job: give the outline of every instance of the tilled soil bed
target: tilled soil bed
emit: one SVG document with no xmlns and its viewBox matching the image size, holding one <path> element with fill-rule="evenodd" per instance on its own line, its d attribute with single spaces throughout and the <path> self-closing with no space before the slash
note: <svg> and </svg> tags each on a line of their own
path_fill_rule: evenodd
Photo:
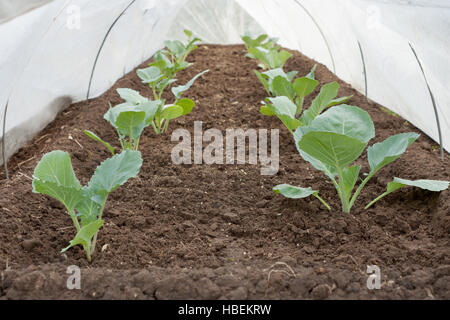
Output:
<svg viewBox="0 0 450 320">
<path fill-rule="evenodd" d="M 74 104 L 65 110 L 27 146 L 10 159 L 11 180 L 0 179 L 0 299 L 36 298 L 41 299 L 325 299 L 450 299 L 450 194 L 448 190 L 438 194 L 407 187 L 390 195 L 366 211 L 363 206 L 384 191 L 388 182 L 395 176 L 410 179 L 423 178 L 449 180 L 449 157 L 441 161 L 435 143 L 423 134 L 400 159 L 383 169 L 369 183 L 350 214 L 342 214 L 336 190 L 323 174 L 316 171 L 298 155 L 291 136 L 278 119 L 259 115 L 258 108 L 267 94 L 252 72 L 257 63 L 244 58 L 244 46 L 201 46 L 188 58 L 194 65 L 178 75 L 179 83 L 183 84 L 199 71 L 210 69 L 184 96 L 195 99 L 197 105 L 191 114 L 171 123 L 166 134 L 156 135 L 150 127 L 144 131 L 140 146 L 144 161 L 140 175 L 110 196 L 104 215 L 105 224 L 99 235 L 98 249 L 91 264 L 87 263 L 82 247 L 72 248 L 64 254 L 59 253 L 75 235 L 71 220 L 62 205 L 46 196 L 31 193 L 30 178 L 37 163 L 44 153 L 57 149 L 69 151 L 77 177 L 86 184 L 97 166 L 109 156 L 108 151 L 84 135 L 83 130 L 90 129 L 108 141 L 117 142 L 115 130 L 102 118 L 110 102 L 114 105 L 122 102 L 114 89 L 122 87 L 132 88 L 150 97 L 150 89 L 131 71 L 99 98 Z M 179 142 L 171 142 L 171 133 L 178 128 L 185 128 L 193 134 L 194 121 L 203 121 L 203 129 L 216 128 L 225 133 L 226 128 L 280 129 L 280 170 L 273 176 L 260 176 L 260 165 L 174 165 L 171 159 L 171 150 Z M 337 80 L 341 85 L 340 96 L 354 95 L 350 103 L 368 111 L 375 122 L 376 136 L 371 143 L 379 142 L 394 134 L 419 130 L 401 118 L 388 113 L 341 81 L 323 66 L 319 65 L 315 76 L 322 84 Z M 330 213 L 316 199 L 290 200 L 273 194 L 272 187 L 281 182 L 317 189 L 333 209 Z M 315 62 L 298 53 L 286 64 L 286 70 L 298 70 L 300 75 L 307 74 Z M 381 290 L 367 290 L 367 265 L 379 265 L 382 277 Z M 68 290 L 66 268 L 71 265 L 81 266 L 81 290 Z M 365 153 L 362 158 L 363 172 L 369 171 Z"/>
</svg>

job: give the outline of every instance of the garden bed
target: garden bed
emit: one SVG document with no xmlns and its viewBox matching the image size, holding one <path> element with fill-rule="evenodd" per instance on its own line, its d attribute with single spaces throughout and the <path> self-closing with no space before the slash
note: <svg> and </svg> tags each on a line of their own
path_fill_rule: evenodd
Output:
<svg viewBox="0 0 450 320">
<path fill-rule="evenodd" d="M 99 98 L 74 104 L 65 110 L 30 143 L 8 161 L 12 180 L 0 180 L 0 299 L 36 298 L 41 299 L 106 299 L 110 298 L 173 299 L 321 299 L 325 298 L 450 299 L 450 194 L 448 190 L 439 194 L 408 187 L 391 194 L 366 211 L 363 206 L 383 192 L 393 177 L 450 180 L 449 157 L 441 161 L 436 143 L 423 134 L 400 159 L 380 171 L 368 184 L 350 214 L 342 213 L 335 189 L 324 175 L 315 170 L 299 156 L 289 132 L 276 118 L 261 115 L 258 110 L 267 93 L 252 72 L 256 65 L 254 61 L 244 58 L 244 46 L 201 46 L 187 58 L 195 64 L 176 76 L 182 84 L 200 71 L 211 69 L 191 87 L 187 95 L 198 103 L 192 113 L 174 121 L 165 134 L 157 135 L 148 127 L 144 132 L 139 147 L 144 160 L 140 174 L 111 195 L 104 213 L 105 224 L 100 231 L 97 252 L 89 265 L 81 247 L 76 247 L 63 254 L 59 253 L 75 235 L 70 218 L 61 204 L 49 197 L 31 193 L 31 177 L 37 163 L 46 152 L 58 149 L 70 152 L 74 169 L 81 182 L 86 184 L 98 164 L 109 157 L 108 151 L 82 133 L 87 128 L 108 141 L 116 141 L 116 132 L 103 118 L 110 101 L 113 106 L 122 101 L 114 89 L 122 87 L 135 89 L 145 96 L 151 96 L 151 91 L 132 71 Z M 274 176 L 261 176 L 259 165 L 174 165 L 170 153 L 177 142 L 171 142 L 172 131 L 183 127 L 193 133 L 194 121 L 203 121 L 203 129 L 216 128 L 224 132 L 227 128 L 280 129 L 280 171 Z M 349 104 L 358 106 L 369 112 L 375 124 L 376 137 L 372 143 L 382 141 L 394 133 L 420 131 L 403 119 L 385 111 L 336 77 L 320 64 L 315 77 L 323 84 L 336 80 L 341 84 L 340 96 L 354 95 Z M 281 183 L 313 187 L 333 207 L 330 213 L 315 199 L 289 200 L 273 193 L 272 187 Z M 315 63 L 297 52 L 287 63 L 287 68 L 306 75 Z M 66 269 L 70 264 L 82 267 L 82 290 L 68 290 Z M 382 286 L 380 290 L 367 290 L 366 265 L 377 265 L 381 268 Z M 359 162 L 367 173 L 367 159 L 365 152 Z"/>
</svg>

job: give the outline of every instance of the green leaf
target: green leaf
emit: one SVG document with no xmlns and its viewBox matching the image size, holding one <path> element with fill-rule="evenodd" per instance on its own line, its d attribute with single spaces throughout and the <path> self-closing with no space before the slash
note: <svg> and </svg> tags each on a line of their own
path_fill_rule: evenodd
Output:
<svg viewBox="0 0 450 320">
<path fill-rule="evenodd" d="M 166 78 L 168 79 L 164 79 L 158 82 L 156 86 L 157 90 L 161 92 L 169 85 L 176 82 L 178 80 L 176 79 L 172 79 Z"/>
<path fill-rule="evenodd" d="M 313 101 L 311 105 L 303 114 L 300 120 L 306 125 L 307 125 L 324 110 L 333 99 L 337 96 L 339 88 L 339 84 L 337 82 L 333 82 L 323 86 L 320 91 L 320 92 L 317 96 Z"/>
<path fill-rule="evenodd" d="M 194 35 L 193 34 L 190 30 L 186 29 L 184 29 L 184 32 L 187 37 L 190 38 Z"/>
<path fill-rule="evenodd" d="M 273 91 L 276 97 L 277 96 L 285 96 L 292 100 L 295 98 L 296 93 L 292 85 L 287 79 L 280 76 L 278 76 L 273 79 L 272 86 Z"/>
<path fill-rule="evenodd" d="M 193 100 L 186 98 L 184 98 L 177 101 L 176 104 L 177 105 L 183 108 L 183 112 L 182 115 L 185 115 L 190 113 L 195 106 L 195 102 Z"/>
<path fill-rule="evenodd" d="M 271 110 L 267 105 L 263 105 L 265 106 L 261 106 L 260 110 L 259 110 L 261 114 L 268 116 L 273 116 L 277 114 L 272 111 Z"/>
<path fill-rule="evenodd" d="M 164 43 L 164 44 L 171 52 L 174 55 L 178 58 L 182 57 L 185 52 L 185 46 L 180 41 L 176 40 L 166 40 Z"/>
<path fill-rule="evenodd" d="M 93 237 L 101 227 L 103 225 L 104 221 L 100 219 L 90 223 L 87 225 L 81 228 L 76 235 L 72 241 L 71 239 L 69 246 L 61 250 L 62 253 L 66 251 L 70 248 L 76 245 L 82 245 L 84 248 L 86 252 L 90 252 L 91 244 L 92 239 Z"/>
<path fill-rule="evenodd" d="M 346 199 L 348 202 L 350 198 L 353 190 L 358 179 L 361 168 L 361 166 L 350 166 L 352 167 L 347 167 L 342 170 L 343 188 L 344 193 L 346 197 Z"/>
<path fill-rule="evenodd" d="M 286 74 L 286 75 L 289 82 L 293 82 L 292 81 L 294 78 L 298 73 L 298 71 L 291 71 Z"/>
<path fill-rule="evenodd" d="M 84 133 L 86 135 L 90 138 L 94 140 L 103 144 L 111 153 L 113 155 L 115 154 L 115 150 L 116 148 L 111 146 L 109 143 L 103 140 L 94 133 L 93 132 L 89 130 L 85 130 Z"/>
<path fill-rule="evenodd" d="M 440 192 L 445 190 L 448 189 L 450 183 L 449 181 L 431 180 L 422 179 L 420 180 L 411 180 L 403 179 L 395 177 L 393 181 L 388 184 L 388 190 L 389 190 L 393 188 L 398 189 L 399 184 L 400 185 L 405 186 L 412 186 L 434 192 Z"/>
<path fill-rule="evenodd" d="M 309 78 L 310 79 L 315 80 L 315 72 L 317 68 L 317 64 L 315 64 L 312 68 L 310 72 L 311 73 L 308 73 L 305 77 Z"/>
<path fill-rule="evenodd" d="M 262 63 L 263 63 L 264 67 L 267 68 L 271 68 L 271 64 L 268 58 L 269 49 L 268 51 L 267 49 L 260 47 L 252 47 L 248 49 L 249 54 L 254 57 Z"/>
<path fill-rule="evenodd" d="M 56 199 L 65 205 L 66 209 L 71 213 L 76 205 L 83 199 L 81 191 L 81 185 L 76 177 L 72 167 L 70 156 L 67 152 L 56 150 L 44 155 L 34 170 L 32 186 L 34 193 L 40 193 L 48 195 Z"/>
<path fill-rule="evenodd" d="M 294 81 L 293 86 L 293 88 L 298 96 L 302 98 L 304 98 L 313 92 L 318 85 L 320 83 L 316 80 L 315 80 L 305 77 L 301 77 L 303 78 L 298 78 Z"/>
<path fill-rule="evenodd" d="M 137 74 L 144 84 L 145 83 L 151 84 L 156 82 L 162 78 L 162 75 L 158 67 L 152 66 L 149 67 L 144 69 L 139 69 L 137 70 Z"/>
<path fill-rule="evenodd" d="M 273 98 L 267 98 L 272 104 L 267 106 L 268 110 L 263 109 L 259 111 L 270 113 L 270 112 L 276 115 L 291 132 L 298 128 L 298 127 L 302 125 L 301 121 L 295 118 L 297 107 L 288 97 L 284 96 L 281 96 Z"/>
<path fill-rule="evenodd" d="M 374 125 L 368 113 L 359 107 L 346 105 L 340 105 L 331 108 L 322 114 L 318 116 L 311 122 L 309 126 L 303 129 L 303 133 L 311 131 L 316 131 L 331 132 L 345 135 L 365 143 L 372 139 L 375 135 L 375 130 Z"/>
<path fill-rule="evenodd" d="M 159 50 L 161 51 L 156 52 L 154 56 L 154 62 L 149 65 L 151 67 L 157 68 L 159 70 L 153 69 L 141 69 L 137 71 L 138 76 L 142 79 L 144 83 L 147 83 L 154 82 L 158 81 L 160 77 L 158 78 L 157 78 L 161 72 L 161 70 L 171 70 L 174 66 L 174 65 L 170 60 L 168 56 L 168 52 L 164 50 Z M 149 73 L 147 75 L 143 74 L 140 70 L 144 70 L 145 73 Z M 153 80 L 151 79 L 155 79 L 157 80 L 147 82 L 147 80 Z M 142 77 L 139 75 L 140 73 Z"/>
<path fill-rule="evenodd" d="M 167 105 L 163 108 L 162 113 L 162 118 L 166 119 L 167 120 L 171 120 L 180 117 L 184 114 L 184 110 L 182 106 L 176 105 Z"/>
<path fill-rule="evenodd" d="M 283 123 L 291 132 L 291 133 L 297 129 L 298 127 L 302 126 L 302 122 L 295 118 L 292 118 L 288 116 L 284 115 L 278 115 L 278 117 Z"/>
<path fill-rule="evenodd" d="M 48 182 L 52 182 L 58 185 L 66 187 L 71 187 L 79 189 L 81 188 L 81 184 L 76 177 L 72 167 L 71 160 L 69 154 L 60 150 L 56 150 L 48 153 L 43 156 L 41 160 L 35 168 L 33 176 L 38 179 L 42 181 Z"/>
<path fill-rule="evenodd" d="M 279 68 L 283 67 L 287 60 L 291 57 L 292 57 L 292 54 L 285 50 L 282 50 L 278 52 L 276 56 L 276 60 L 273 66 L 271 67 L 275 68 Z"/>
<path fill-rule="evenodd" d="M 277 77 L 279 76 L 289 80 L 288 75 L 280 68 L 275 68 L 270 70 L 269 70 L 262 73 L 263 75 L 267 76 L 268 79 L 270 79 L 270 83 Z"/>
<path fill-rule="evenodd" d="M 116 120 L 116 124 L 119 135 L 123 136 L 127 136 L 135 140 L 139 138 L 145 126 L 145 122 L 144 121 L 147 114 L 143 111 L 127 111 L 125 112 L 121 112 L 118 116 Z"/>
<path fill-rule="evenodd" d="M 367 209 L 380 199 L 397 190 L 405 186 L 412 186 L 427 190 L 434 192 L 440 192 L 445 190 L 449 188 L 450 183 L 449 181 L 429 180 L 411 180 L 403 179 L 395 177 L 393 181 L 388 183 L 387 187 L 387 191 L 375 199 L 364 208 Z"/>
<path fill-rule="evenodd" d="M 379 143 L 374 144 L 373 146 L 369 147 L 367 151 L 369 164 L 370 166 L 371 172 L 377 171 L 384 166 L 394 161 L 400 157 L 406 150 L 419 136 L 418 134 L 410 132 L 412 133 L 403 133 L 392 136 L 388 138 L 384 141 Z"/>
<path fill-rule="evenodd" d="M 316 169 L 323 172 L 325 174 L 332 180 L 338 175 L 337 169 L 333 166 L 331 166 L 327 165 L 316 159 L 312 157 L 305 152 L 300 149 L 299 146 L 299 142 L 303 136 L 303 130 L 306 128 L 299 126 L 293 134 L 297 150 L 303 159 L 308 162 Z"/>
<path fill-rule="evenodd" d="M 117 91 L 121 98 L 128 102 L 135 104 L 137 104 L 144 103 L 148 101 L 148 99 L 140 95 L 140 93 L 134 90 L 126 88 L 119 88 L 115 91 Z"/>
<path fill-rule="evenodd" d="M 284 197 L 294 199 L 298 199 L 305 198 L 318 192 L 318 191 L 312 189 L 311 187 L 307 188 L 303 188 L 294 186 L 287 184 L 281 184 L 274 187 L 273 188 L 274 193 L 278 194 L 282 194 Z"/>
<path fill-rule="evenodd" d="M 335 99 L 331 100 L 331 101 L 327 106 L 327 108 L 330 107 L 343 104 L 349 101 L 353 96 L 352 94 L 352 96 L 348 96 Z"/>
<path fill-rule="evenodd" d="M 270 95 L 276 96 L 276 95 L 273 88 L 273 82 L 276 77 L 281 77 L 285 79 L 290 82 L 288 75 L 280 68 L 275 68 L 270 70 L 269 70 L 262 73 L 262 78 L 263 76 L 265 80 L 266 79 L 268 85 L 266 90 L 269 94 Z"/>
<path fill-rule="evenodd" d="M 312 131 L 303 135 L 298 143 L 298 147 L 304 152 L 323 163 L 330 166 L 341 169 L 356 160 L 361 154 L 366 147 L 366 143 L 360 141 L 345 135 L 329 132 Z"/>
<path fill-rule="evenodd" d="M 32 184 L 33 192 L 48 195 L 61 202 L 66 208 L 69 213 L 72 213 L 77 204 L 84 199 L 81 190 L 74 187 L 63 186 L 57 183 L 48 181 L 44 181 L 34 178 Z"/>
<path fill-rule="evenodd" d="M 296 119 L 295 118 L 296 111 L 297 107 L 288 97 L 282 96 L 281 96 L 273 98 L 269 98 L 269 100 L 272 104 L 273 105 L 269 105 L 270 110 L 276 114 L 277 116 L 284 115 L 289 116 L 287 117 Z"/>
<path fill-rule="evenodd" d="M 159 108 L 162 104 L 162 100 L 156 100 L 152 101 L 148 101 L 145 103 L 139 105 L 137 109 L 137 110 L 141 110 L 145 112 L 145 125 L 149 125 L 154 118 Z"/>
<path fill-rule="evenodd" d="M 99 195 L 103 195 L 108 194 L 115 190 L 129 179 L 134 177 L 139 173 L 142 163 L 141 153 L 139 151 L 125 150 L 120 153 L 102 162 L 97 168 L 88 185 L 89 189 Z"/>
<path fill-rule="evenodd" d="M 140 111 L 137 107 L 137 106 L 131 103 L 127 102 L 126 102 L 110 108 L 104 115 L 104 119 L 110 122 L 110 123 L 114 128 L 118 129 L 116 123 L 117 117 L 121 114 L 119 113 L 131 111 L 133 112 Z"/>
<path fill-rule="evenodd" d="M 258 72 L 257 70 L 253 70 L 258 79 L 263 85 L 266 91 L 270 96 L 271 94 L 271 93 L 269 89 L 269 84 L 266 78 L 265 78 L 266 76 Z"/>
<path fill-rule="evenodd" d="M 182 93 L 188 90 L 199 77 L 208 72 L 210 71 L 208 70 L 204 70 L 204 71 L 199 73 L 192 78 L 189 82 L 184 85 L 180 86 L 174 87 L 171 89 L 176 99 L 179 99 L 181 97 Z"/>
<path fill-rule="evenodd" d="M 75 208 L 78 213 L 77 216 L 80 218 L 82 226 L 84 226 L 96 220 L 100 213 L 102 205 L 106 198 L 105 196 L 98 195 L 93 192 L 89 187 L 83 187 L 82 191 L 83 195 L 83 200 L 77 204 Z"/>
<path fill-rule="evenodd" d="M 311 187 L 307 188 L 302 188 L 294 186 L 287 184 L 282 184 L 275 186 L 273 189 L 274 193 L 278 194 L 279 193 L 283 195 L 283 196 L 287 198 L 296 199 L 305 198 L 311 195 L 315 197 L 325 205 L 328 209 L 329 210 L 331 210 L 330 206 L 318 195 L 318 191 L 312 189 Z"/>
</svg>

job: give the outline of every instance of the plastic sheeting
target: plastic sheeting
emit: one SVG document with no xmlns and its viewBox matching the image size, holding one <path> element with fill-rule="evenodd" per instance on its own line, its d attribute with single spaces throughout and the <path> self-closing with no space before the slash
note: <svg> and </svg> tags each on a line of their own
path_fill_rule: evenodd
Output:
<svg viewBox="0 0 450 320">
<path fill-rule="evenodd" d="M 247 31 L 257 34 L 263 32 L 280 39 L 280 45 L 297 50 L 322 63 L 362 93 L 367 89 L 368 97 L 399 114 L 438 142 L 439 138 L 436 114 L 440 123 L 441 135 L 445 149 L 450 151 L 450 64 L 448 58 L 450 51 L 450 3 L 446 0 L 396 0 L 392 1 L 372 0 L 174 0 L 168 1 L 146 0 L 95 0 L 55 0 L 47 4 L 0 25 L 0 114 L 3 118 L 5 105 L 9 100 L 6 118 L 6 155 L 9 156 L 52 120 L 58 111 L 73 102 L 85 99 L 89 89 L 89 97 L 98 96 L 110 87 L 117 79 L 153 54 L 166 38 L 182 38 L 182 29 L 187 28 L 209 43 L 227 44 L 240 42 L 239 36 Z M 436 103 L 436 113 L 427 86 L 427 81 Z M 422 64 L 423 74 L 412 49 Z M 93 69 L 98 54 L 97 64 Z"/>
<path fill-rule="evenodd" d="M 112 86 L 114 82 L 149 57 L 161 47 L 178 8 L 182 5 L 181 1 L 98 0 L 94 1 L 82 0 L 56 0 L 0 25 L 0 119 L 7 121 L 1 123 L 0 132 L 5 131 L 4 148 L 6 157 L 10 156 L 28 141 L 55 117 L 58 112 L 74 102 L 86 99 L 88 91 L 90 98 L 98 96 Z M 5 107 L 8 102 L 8 109 L 5 117 Z"/>
<path fill-rule="evenodd" d="M 13 0 L 15 1 L 9 0 L 0 0 L 0 23 L 11 19 L 32 9 L 51 1 L 52 0 Z"/>
</svg>

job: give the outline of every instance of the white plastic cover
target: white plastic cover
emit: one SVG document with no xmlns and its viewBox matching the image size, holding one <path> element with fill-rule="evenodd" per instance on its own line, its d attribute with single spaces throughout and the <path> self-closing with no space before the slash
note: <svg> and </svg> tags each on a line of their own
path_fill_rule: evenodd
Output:
<svg viewBox="0 0 450 320">
<path fill-rule="evenodd" d="M 17 16 L 35 8 L 48 2 L 52 0 L 13 0 L 15 1 L 9 0 L 0 0 L 0 23 L 4 22 L 8 20 L 12 19 Z"/>
<path fill-rule="evenodd" d="M 57 112 L 71 103 L 85 99 L 93 66 L 102 43 L 106 39 L 99 56 L 92 80 L 89 98 L 98 96 L 110 87 L 121 76 L 149 57 L 162 46 L 163 40 L 170 38 L 183 38 L 182 29 L 187 28 L 209 43 L 227 44 L 241 42 L 239 36 L 247 31 L 257 34 L 263 32 L 280 39 L 280 45 L 297 50 L 322 63 L 362 93 L 367 86 L 368 97 L 399 114 L 438 142 L 439 136 L 436 115 L 424 76 L 411 47 L 415 50 L 435 99 L 444 148 L 450 152 L 450 65 L 448 57 L 450 50 L 450 4 L 448 0 L 184 0 L 95 0 L 54 0 L 0 25 L 0 120 L 3 120 L 5 105 L 9 101 L 6 117 L 6 156 L 11 155 L 54 118 Z M 364 75 L 363 56 L 365 61 L 367 84 Z M 3 121 L 0 121 L 0 137 L 3 130 Z M 0 0 L 0 13 L 3 4 Z"/>
</svg>

